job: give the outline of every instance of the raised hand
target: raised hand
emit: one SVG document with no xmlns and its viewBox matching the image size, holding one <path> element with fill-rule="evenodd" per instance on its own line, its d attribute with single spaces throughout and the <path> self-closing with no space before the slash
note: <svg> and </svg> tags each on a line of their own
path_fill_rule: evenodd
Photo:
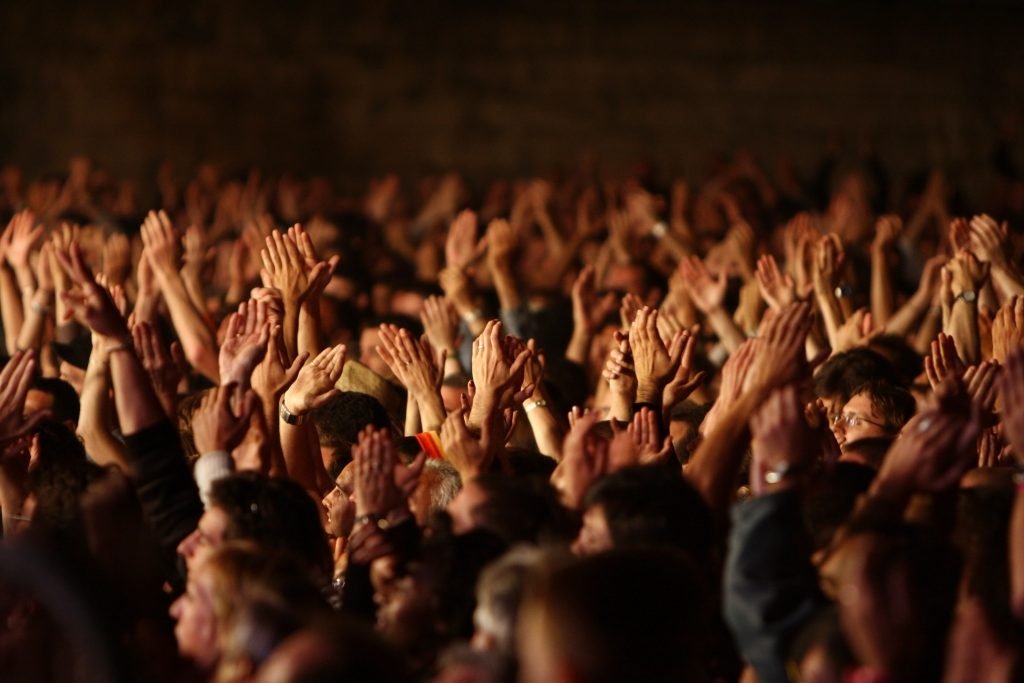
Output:
<svg viewBox="0 0 1024 683">
<path fill-rule="evenodd" d="M 746 388 L 763 391 L 773 389 L 796 381 L 803 378 L 809 370 L 805 352 L 805 340 L 813 322 L 813 309 L 809 303 L 799 302 L 788 306 L 766 323 L 755 354 L 754 362 L 746 381 Z"/>
<path fill-rule="evenodd" d="M 701 384 L 705 375 L 703 371 L 695 372 L 693 355 L 696 347 L 697 338 L 688 331 L 682 331 L 680 338 L 680 342 L 683 348 L 679 364 L 674 375 L 664 388 L 662 401 L 663 405 L 663 417 L 668 424 L 666 413 L 675 405 L 687 399 Z"/>
<path fill-rule="evenodd" d="M 872 489 L 877 495 L 903 502 L 914 492 L 941 492 L 954 487 L 965 472 L 976 464 L 976 441 L 981 429 L 977 415 L 967 417 L 951 413 L 937 407 L 927 409 L 918 414 L 907 423 L 885 457 Z M 949 378 L 948 382 L 957 382 Z"/>
<path fill-rule="evenodd" d="M 924 364 L 926 376 L 933 390 L 937 388 L 947 377 L 952 376 L 958 379 L 963 377 L 967 368 L 958 353 L 955 342 L 952 336 L 940 332 L 938 336 L 931 344 L 931 352 L 924 360 Z"/>
<path fill-rule="evenodd" d="M 642 465 L 667 462 L 673 454 L 672 440 L 670 436 L 661 437 L 658 414 L 644 406 L 634 417 L 627 427 L 627 432 L 631 439 L 635 450 L 635 462 Z"/>
<path fill-rule="evenodd" d="M 875 328 L 872 315 L 865 307 L 854 312 L 837 330 L 835 347 L 831 349 L 833 353 L 840 353 L 861 346 L 867 345 L 875 338 L 882 334 L 884 330 Z"/>
<path fill-rule="evenodd" d="M 464 210 L 457 215 L 454 221 L 450 225 L 445 246 L 446 267 L 463 270 L 482 254 L 487 245 L 485 240 L 477 241 L 477 217 L 474 211 Z"/>
<path fill-rule="evenodd" d="M 772 310 L 778 311 L 796 299 L 796 293 L 793 279 L 789 273 L 780 272 L 775 259 L 772 255 L 768 254 L 759 257 L 755 274 L 756 281 L 761 294 L 765 301 Z"/>
<path fill-rule="evenodd" d="M 697 256 L 691 256 L 680 261 L 679 272 L 684 286 L 694 305 L 706 315 L 720 309 L 723 304 L 727 286 L 727 279 L 721 276 L 713 277 L 704 264 Z"/>
<path fill-rule="evenodd" d="M 324 404 L 340 392 L 335 386 L 342 374 L 346 357 L 346 347 L 342 345 L 326 348 L 301 368 L 295 381 L 286 391 L 282 400 L 288 411 L 299 418 Z"/>
<path fill-rule="evenodd" d="M 442 448 L 446 458 L 459 473 L 464 484 L 473 478 L 489 470 L 493 462 L 493 453 L 483 447 L 479 439 L 471 433 L 466 425 L 464 416 L 465 412 L 463 408 L 459 408 L 448 415 L 441 427 L 440 433 Z"/>
<path fill-rule="evenodd" d="M 231 384 L 217 387 L 209 390 L 202 400 L 192 419 L 192 429 L 197 451 L 202 454 L 218 451 L 231 451 L 241 443 L 249 430 L 251 417 L 258 404 L 256 395 L 251 390 L 240 394 L 236 385 Z"/>
<path fill-rule="evenodd" d="M 637 382 L 637 402 L 658 404 L 662 399 L 662 391 L 678 368 L 684 348 L 681 333 L 667 347 L 658 333 L 658 311 L 645 307 L 639 312 L 630 329 L 629 340 Z"/>
<path fill-rule="evenodd" d="M 826 291 L 831 292 L 840 282 L 845 264 L 845 250 L 839 235 L 830 234 L 820 238 L 814 248 L 814 263 L 812 271 L 812 277 L 815 291 L 820 292 Z"/>
<path fill-rule="evenodd" d="M 993 356 L 997 361 L 1004 362 L 1009 354 L 1024 344 L 1024 297 L 1015 296 L 1004 304 L 996 314 L 992 324 L 992 346 Z"/>
<path fill-rule="evenodd" d="M 147 215 L 141 228 L 141 233 L 149 263 L 159 278 L 168 278 L 177 275 L 179 271 L 181 248 L 180 241 L 167 214 L 163 211 L 156 212 L 150 211 Z"/>
<path fill-rule="evenodd" d="M 396 483 L 397 451 L 387 429 L 374 430 L 371 426 L 361 431 L 357 444 L 351 449 L 355 469 L 354 484 L 354 495 L 356 503 L 356 514 L 360 517 L 368 516 L 380 519 L 405 506 L 406 497 Z"/>
<path fill-rule="evenodd" d="M 176 340 L 167 348 L 155 326 L 147 321 L 136 322 L 131 330 L 134 346 L 144 368 L 148 373 L 158 398 L 168 417 L 174 418 L 179 383 L 187 366 L 180 344 Z"/>
<path fill-rule="evenodd" d="M 49 416 L 49 411 L 37 411 L 26 416 L 24 412 L 25 401 L 36 369 L 35 353 L 31 351 L 17 351 L 0 371 L 0 444 L 7 444 L 31 432 L 41 421 Z"/>
<path fill-rule="evenodd" d="M 963 375 L 963 380 L 967 387 L 967 391 L 978 408 L 981 414 L 991 416 L 994 410 L 997 396 L 997 383 L 1001 368 L 998 362 L 991 360 L 987 360 L 978 365 L 967 368 Z"/>
<path fill-rule="evenodd" d="M 296 379 L 309 354 L 302 353 L 289 363 L 288 356 L 280 324 L 271 324 L 265 357 L 256 367 L 252 374 L 251 384 L 253 389 L 263 401 L 266 408 L 275 408 L 287 389 Z"/>
<path fill-rule="evenodd" d="M 277 289 L 281 292 L 287 306 L 297 306 L 306 290 L 308 283 L 308 272 L 303 258 L 295 242 L 275 229 L 265 238 L 265 246 L 261 253 L 263 268 L 261 275 L 264 285 Z"/>
<path fill-rule="evenodd" d="M 130 341 L 126 322 L 108 291 L 98 284 L 85 262 L 78 244 L 72 244 L 68 253 L 55 251 L 56 257 L 71 283 L 71 288 L 61 293 L 62 300 L 70 313 L 78 322 L 88 327 L 98 335 L 118 340 L 126 343 Z"/>
<path fill-rule="evenodd" d="M 120 233 L 113 233 L 107 237 L 102 249 L 103 265 L 103 273 L 111 284 L 123 286 L 127 280 L 132 268 L 131 257 L 131 245 L 128 237 Z"/>
<path fill-rule="evenodd" d="M 955 298 L 966 291 L 978 293 L 988 280 L 991 263 L 979 261 L 977 257 L 971 252 L 966 250 L 962 250 L 949 262 L 948 267 L 952 277 L 952 292 Z"/>
<path fill-rule="evenodd" d="M 6 231 L 10 234 L 5 257 L 8 263 L 15 271 L 26 271 L 29 267 L 29 255 L 37 242 L 43 234 L 44 228 L 43 224 L 37 224 L 35 215 L 29 210 L 24 210 L 15 214 L 9 223 Z"/>
<path fill-rule="evenodd" d="M 880 217 L 877 221 L 875 227 L 875 235 L 872 244 L 872 250 L 876 252 L 882 252 L 891 249 L 897 242 L 902 232 L 903 228 L 902 220 L 897 215 L 889 214 Z"/>
<path fill-rule="evenodd" d="M 1000 225 L 990 216 L 986 214 L 973 216 L 970 222 L 969 244 L 965 247 L 975 254 L 980 261 L 991 263 L 995 267 L 1004 267 L 1007 263 L 1006 244 L 1008 231 L 1005 223 Z"/>
<path fill-rule="evenodd" d="M 428 341 L 433 348 L 444 351 L 451 357 L 456 353 L 457 348 L 458 318 L 452 306 L 445 298 L 437 296 L 430 296 L 425 300 L 420 316 Z"/>
<path fill-rule="evenodd" d="M 571 428 L 565 439 L 562 450 L 563 459 L 552 475 L 552 482 L 559 492 L 563 503 L 572 510 L 581 508 L 585 494 L 599 479 L 609 472 L 609 442 L 593 433 L 593 429 L 597 422 L 597 416 L 592 412 L 581 414 L 576 407 L 570 417 Z"/>
<path fill-rule="evenodd" d="M 582 268 L 573 283 L 571 294 L 573 313 L 574 332 L 580 332 L 589 336 L 593 335 L 599 322 L 596 318 L 597 308 L 597 299 L 595 291 L 595 272 L 592 266 L 587 265 Z"/>
<path fill-rule="evenodd" d="M 512 387 L 519 388 L 526 363 L 531 355 L 529 350 L 525 348 L 514 357 L 506 356 L 506 348 L 502 341 L 502 326 L 500 322 L 491 320 L 483 331 L 473 344 L 472 374 L 477 394 L 474 404 L 486 403 L 494 408 L 505 391 Z"/>
<path fill-rule="evenodd" d="M 225 338 L 219 353 L 219 365 L 221 384 L 233 383 L 245 389 L 249 388 L 253 371 L 266 354 L 270 331 L 267 319 L 267 308 L 266 304 L 250 300 L 239 305 L 238 311 L 229 317 Z"/>
<path fill-rule="evenodd" d="M 970 250 L 971 246 L 971 233 L 969 224 L 966 218 L 958 217 L 951 220 L 948 229 L 948 238 L 954 252 Z"/>
</svg>

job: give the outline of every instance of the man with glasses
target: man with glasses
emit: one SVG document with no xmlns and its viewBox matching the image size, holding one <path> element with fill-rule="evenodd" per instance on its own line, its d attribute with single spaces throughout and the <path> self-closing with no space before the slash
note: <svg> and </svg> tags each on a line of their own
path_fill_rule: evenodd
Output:
<svg viewBox="0 0 1024 683">
<path fill-rule="evenodd" d="M 916 409 L 914 398 L 906 389 L 884 381 L 873 381 L 863 385 L 855 391 L 839 412 L 830 416 L 830 427 L 840 447 L 841 451 L 845 453 L 855 447 L 857 443 L 866 439 L 895 436 L 914 413 Z M 870 463 L 877 467 L 879 463 Z"/>
</svg>

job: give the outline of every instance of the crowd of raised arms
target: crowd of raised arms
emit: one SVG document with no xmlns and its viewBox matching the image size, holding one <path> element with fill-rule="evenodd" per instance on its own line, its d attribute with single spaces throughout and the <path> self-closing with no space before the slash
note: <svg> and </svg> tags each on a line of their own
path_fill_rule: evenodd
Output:
<svg viewBox="0 0 1024 683">
<path fill-rule="evenodd" d="M 10 165 L 0 174 L 0 309 L 6 360 L 0 373 L 0 679 L 8 681 L 565 683 L 611 682 L 882 683 L 1012 681 L 1024 678 L 1024 178 L 1004 159 L 968 204 L 957 178 L 937 170 L 893 181 L 875 158 L 829 158 L 804 178 L 785 163 L 770 173 L 742 152 L 717 159 L 698 179 L 661 179 L 646 165 L 618 174 L 587 164 L 540 178 L 486 182 L 452 172 L 418 180 L 378 177 L 358 196 L 341 194 L 322 178 L 225 173 L 206 163 L 189 178 L 164 164 L 154 180 L 122 181 L 81 156 L 64 173 L 32 179 Z"/>
</svg>

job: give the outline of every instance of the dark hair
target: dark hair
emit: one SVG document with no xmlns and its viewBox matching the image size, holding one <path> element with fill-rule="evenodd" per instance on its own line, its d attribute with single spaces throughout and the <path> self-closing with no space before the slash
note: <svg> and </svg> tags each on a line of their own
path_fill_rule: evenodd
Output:
<svg viewBox="0 0 1024 683">
<path fill-rule="evenodd" d="M 885 428 L 891 433 L 897 433 L 916 412 L 916 402 L 912 394 L 907 390 L 897 385 L 882 380 L 865 383 L 852 392 L 851 397 L 863 393 L 869 394 L 875 411 L 883 418 Z"/>
<path fill-rule="evenodd" d="M 904 387 L 910 387 L 923 370 L 923 357 L 899 335 L 887 334 L 874 338 L 870 343 L 870 347 L 889 361 L 895 373 L 889 378 Z"/>
<path fill-rule="evenodd" d="M 577 529 L 571 514 L 560 502 L 556 491 L 546 478 L 526 476 L 510 478 L 504 475 L 488 473 L 478 476 L 472 481 L 486 491 L 486 500 L 474 508 L 473 515 L 476 527 L 484 529 L 496 535 L 510 545 L 519 542 L 557 542 L 570 540 Z"/>
<path fill-rule="evenodd" d="M 388 413 L 380 401 L 368 394 L 351 391 L 343 391 L 312 412 L 319 436 L 321 445 L 334 448 L 343 462 L 349 458 L 351 447 L 357 442 L 359 432 L 369 425 L 379 428 L 388 428 L 391 424 Z"/>
<path fill-rule="evenodd" d="M 841 403 L 845 403 L 853 396 L 857 389 L 866 383 L 894 376 L 894 370 L 891 363 L 879 353 L 867 349 L 860 348 L 836 354 L 827 360 L 814 375 L 813 384 L 814 392 L 820 398 L 837 396 Z"/>
<path fill-rule="evenodd" d="M 216 481 L 211 488 L 211 503 L 225 512 L 228 518 L 225 540 L 250 540 L 266 547 L 290 552 L 307 567 L 315 578 L 326 581 L 332 574 L 333 562 L 325 533 L 321 524 L 319 511 L 313 500 L 300 485 L 287 478 L 272 478 L 253 472 L 241 472 Z"/>
<path fill-rule="evenodd" d="M 644 546 L 669 547 L 685 552 L 699 566 L 709 560 L 714 540 L 712 515 L 706 503 L 697 491 L 674 469 L 657 466 L 634 466 L 616 472 L 601 479 L 587 493 L 584 501 L 585 507 L 599 506 L 603 508 L 612 540 L 616 548 Z"/>
<path fill-rule="evenodd" d="M 577 679 L 597 683 L 617 683 L 621 681 L 645 681 L 649 683 L 702 680 L 709 667 L 709 627 L 702 583 L 688 558 L 676 552 L 650 549 L 632 549 L 628 551 L 616 550 L 582 558 L 539 574 L 528 588 L 524 615 L 543 613 L 550 645 L 571 668 Z"/>
<path fill-rule="evenodd" d="M 30 388 L 49 394 L 53 399 L 53 404 L 51 410 L 53 419 L 63 422 L 77 423 L 80 412 L 80 402 L 79 397 L 74 388 L 67 382 L 59 378 L 45 377 L 35 377 Z"/>
<path fill-rule="evenodd" d="M 42 527 L 63 537 L 76 538 L 80 536 L 81 526 L 80 500 L 88 485 L 102 475 L 103 469 L 89 461 L 82 445 L 75 434 L 62 422 L 47 419 L 37 427 L 39 455 L 36 462 L 27 475 L 28 488 L 36 497 L 36 507 L 33 519 L 33 526 Z"/>
</svg>

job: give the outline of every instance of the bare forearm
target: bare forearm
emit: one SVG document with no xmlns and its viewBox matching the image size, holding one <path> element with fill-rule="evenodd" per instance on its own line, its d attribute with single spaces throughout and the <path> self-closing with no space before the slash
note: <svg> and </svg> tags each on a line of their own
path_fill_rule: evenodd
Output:
<svg viewBox="0 0 1024 683">
<path fill-rule="evenodd" d="M 213 335 L 201 313 L 194 305 L 187 292 L 183 281 L 176 272 L 159 278 L 161 291 L 168 308 L 172 323 L 181 342 L 184 353 L 196 370 L 214 381 L 219 381 L 219 371 L 216 347 Z"/>
<path fill-rule="evenodd" d="M 758 391 L 749 391 L 728 408 L 707 434 L 685 470 L 685 475 L 708 503 L 712 510 L 724 514 L 733 497 L 735 485 L 749 439 L 748 423 L 750 416 L 762 399 Z"/>
<path fill-rule="evenodd" d="M 109 358 L 110 375 L 115 397 L 115 404 L 122 433 L 132 435 L 168 419 L 152 385 L 149 375 L 135 353 L 131 339 L 126 330 L 123 338 L 110 340 L 111 346 Z"/>
<path fill-rule="evenodd" d="M 408 437 L 413 436 L 421 432 L 421 425 L 418 404 L 416 400 L 410 396 L 407 401 L 404 428 L 404 435 Z"/>
<path fill-rule="evenodd" d="M 302 305 L 299 312 L 296 345 L 297 354 L 308 353 L 310 358 L 314 358 L 323 349 L 320 345 L 320 318 L 316 303 Z"/>
<path fill-rule="evenodd" d="M 815 289 L 816 299 L 821 314 L 829 344 L 834 349 L 837 347 L 838 331 L 842 324 L 844 319 L 843 314 L 838 301 L 833 293 L 816 287 Z"/>
<path fill-rule="evenodd" d="M 586 367 L 588 363 L 592 339 L 591 335 L 587 331 L 583 331 L 576 329 L 571 338 L 565 354 L 566 359 L 582 367 Z"/>
<path fill-rule="evenodd" d="M 7 354 L 12 356 L 17 349 L 17 341 L 24 318 L 24 311 L 21 296 L 13 274 L 7 267 L 0 266 L 0 311 L 4 329 Z"/>
<path fill-rule="evenodd" d="M 724 308 L 717 308 L 707 314 L 707 320 L 712 329 L 730 354 L 736 351 L 739 347 L 747 338 Z"/>
<path fill-rule="evenodd" d="M 958 299 L 953 303 L 950 313 L 946 333 L 953 337 L 958 351 L 965 364 L 970 365 L 977 364 L 980 360 L 980 343 L 976 308 L 975 304 L 967 302 L 962 299 Z"/>
<path fill-rule="evenodd" d="M 910 333 L 917 322 L 928 309 L 929 302 L 927 298 L 915 295 L 909 299 L 889 317 L 885 324 L 885 333 L 904 336 Z"/>
<path fill-rule="evenodd" d="M 315 427 L 309 424 L 297 425 L 292 425 L 280 420 L 279 425 L 281 448 L 288 475 L 308 491 L 323 494 L 318 482 L 312 455 L 312 447 L 318 444 Z"/>
<path fill-rule="evenodd" d="M 942 314 L 941 307 L 933 306 L 927 310 L 924 318 L 919 327 L 914 340 L 914 349 L 922 356 L 929 353 L 931 342 L 935 339 L 942 328 Z"/>
<path fill-rule="evenodd" d="M 893 302 L 891 275 L 888 265 L 887 256 L 885 250 L 875 250 L 872 254 L 872 264 L 870 298 L 872 318 L 875 325 L 885 325 L 892 316 L 894 307 Z"/>
<path fill-rule="evenodd" d="M 534 402 L 526 413 L 539 452 L 558 461 L 562 458 L 561 449 L 563 438 L 562 432 L 554 415 L 548 406 Z"/>
<path fill-rule="evenodd" d="M 127 463 L 124 446 L 111 435 L 112 417 L 110 412 L 109 385 L 105 355 L 101 351 L 95 350 L 87 368 L 81 395 L 81 410 L 77 426 L 77 434 L 83 441 L 86 451 L 94 461 L 101 466 L 116 465 L 127 471 Z"/>
<path fill-rule="evenodd" d="M 521 297 L 510 265 L 508 263 L 495 265 L 492 270 L 495 285 L 501 306 L 501 310 L 505 311 L 518 309 L 521 304 Z"/>
</svg>

